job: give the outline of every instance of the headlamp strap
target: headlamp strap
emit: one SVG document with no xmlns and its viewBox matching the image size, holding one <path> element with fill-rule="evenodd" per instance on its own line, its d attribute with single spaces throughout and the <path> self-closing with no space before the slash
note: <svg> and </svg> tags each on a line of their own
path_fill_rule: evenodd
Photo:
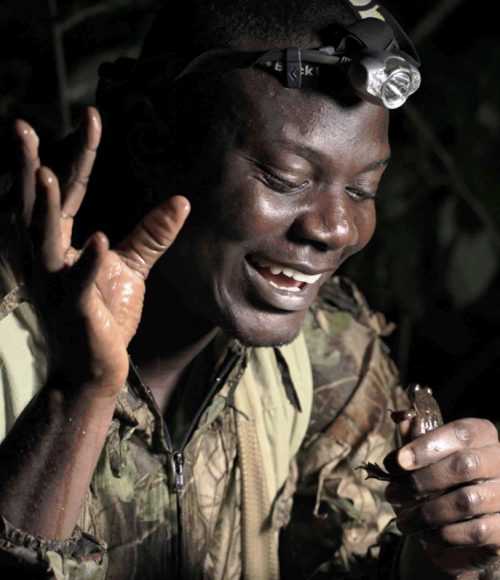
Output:
<svg viewBox="0 0 500 580">
<path fill-rule="evenodd" d="M 285 63 L 286 61 L 286 86 L 289 88 L 301 88 L 302 84 L 302 68 L 301 51 L 299 47 L 286 48 Z"/>
</svg>

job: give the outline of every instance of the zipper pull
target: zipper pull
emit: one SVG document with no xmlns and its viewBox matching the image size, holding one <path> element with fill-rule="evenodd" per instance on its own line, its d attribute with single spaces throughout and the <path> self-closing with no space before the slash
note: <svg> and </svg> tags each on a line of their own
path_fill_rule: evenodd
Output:
<svg viewBox="0 0 500 580">
<path fill-rule="evenodd" d="M 183 455 L 181 451 L 177 451 L 173 453 L 174 468 L 175 482 L 175 490 L 177 494 L 182 491 L 184 483 L 184 472 L 183 474 L 184 459 Z"/>
</svg>

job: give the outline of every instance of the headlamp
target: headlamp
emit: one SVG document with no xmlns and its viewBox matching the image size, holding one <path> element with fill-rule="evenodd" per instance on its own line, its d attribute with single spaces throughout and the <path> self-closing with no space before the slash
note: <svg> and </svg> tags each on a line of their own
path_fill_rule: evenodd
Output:
<svg viewBox="0 0 500 580">
<path fill-rule="evenodd" d="M 352 61 L 348 68 L 348 76 L 353 87 L 362 98 L 384 106 L 389 109 L 394 109 L 403 105 L 407 99 L 411 95 L 419 88 L 421 81 L 420 73 L 415 66 L 400 56 L 374 52 L 375 53 L 365 53 L 360 60 Z"/>
<path fill-rule="evenodd" d="M 269 72 L 283 72 L 282 81 L 288 88 L 300 88 L 304 86 L 320 86 L 324 90 L 326 82 L 321 82 L 328 74 L 328 68 L 333 67 L 344 69 L 351 84 L 359 97 L 390 109 L 398 108 L 406 102 L 407 98 L 419 88 L 422 79 L 418 70 L 420 64 L 416 50 L 394 19 L 391 26 L 384 20 L 369 17 L 358 21 L 344 31 L 343 35 L 331 45 L 315 49 L 302 49 L 298 48 L 268 52 L 258 59 L 257 64 L 266 67 Z M 400 43 L 404 45 L 408 52 L 403 51 L 400 47 Z"/>
<path fill-rule="evenodd" d="M 193 61 L 175 78 L 174 82 L 187 75 L 196 72 L 221 72 L 237 68 L 257 67 L 265 70 L 277 78 L 288 88 L 314 87 L 335 94 L 335 88 L 328 85 L 328 78 L 332 76 L 333 67 L 344 70 L 352 86 L 360 98 L 390 109 L 399 108 L 419 87 L 422 79 L 418 70 L 420 62 L 413 46 L 395 20 L 391 20 L 391 25 L 383 19 L 367 17 L 359 20 L 345 30 L 331 45 L 313 49 L 306 49 L 295 47 L 258 53 L 252 53 L 227 50 L 214 50 L 203 53 Z M 408 52 L 404 51 L 399 47 L 401 42 Z"/>
<path fill-rule="evenodd" d="M 280 80 L 285 87 L 297 89 L 308 87 L 315 88 L 333 95 L 338 95 L 339 88 L 338 77 L 334 74 L 340 70 L 346 73 L 345 78 L 360 98 L 390 109 L 398 108 L 419 88 L 421 81 L 419 70 L 420 62 L 414 47 L 400 26 L 388 11 L 373 0 L 342 0 L 352 11 L 355 22 L 347 28 L 327 37 L 328 45 L 318 48 L 293 47 L 261 52 L 248 52 L 229 49 L 215 49 L 204 52 L 190 62 L 179 55 L 173 55 L 140 61 L 129 69 L 127 82 L 141 87 L 151 93 L 157 91 L 161 94 L 169 87 L 193 73 L 223 73 L 231 70 L 254 67 L 264 70 Z M 116 85 L 115 80 L 102 69 L 101 78 L 110 80 L 110 85 Z"/>
</svg>

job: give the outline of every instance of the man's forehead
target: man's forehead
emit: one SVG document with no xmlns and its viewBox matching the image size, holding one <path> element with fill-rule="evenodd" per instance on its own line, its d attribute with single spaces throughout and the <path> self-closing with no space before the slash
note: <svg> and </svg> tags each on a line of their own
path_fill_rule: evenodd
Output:
<svg viewBox="0 0 500 580">
<path fill-rule="evenodd" d="M 270 163 L 285 163 L 288 168 L 313 168 L 318 172 L 361 174 L 384 169 L 389 159 L 390 149 L 388 138 L 388 111 L 371 103 L 359 102 L 356 107 L 343 108 L 329 98 L 272 85 L 267 79 L 262 86 L 252 86 L 245 96 L 253 101 L 246 120 L 239 125 L 240 132 L 237 138 L 237 147 L 251 157 Z"/>
<path fill-rule="evenodd" d="M 264 133 L 268 130 L 278 131 L 292 139 L 294 135 L 314 138 L 315 133 L 323 138 L 325 134 L 342 132 L 349 134 L 362 131 L 371 139 L 386 141 L 389 115 L 386 109 L 360 100 L 348 105 L 340 104 L 333 97 L 311 89 L 298 91 L 284 87 L 269 75 L 260 71 L 247 70 L 240 73 L 242 93 L 248 121 L 253 128 L 260 128 Z"/>
</svg>

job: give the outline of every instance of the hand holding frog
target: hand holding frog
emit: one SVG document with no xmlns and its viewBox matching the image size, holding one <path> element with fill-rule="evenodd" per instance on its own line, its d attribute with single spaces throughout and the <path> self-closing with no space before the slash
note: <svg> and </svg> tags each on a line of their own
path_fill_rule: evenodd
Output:
<svg viewBox="0 0 500 580">
<path fill-rule="evenodd" d="M 418 536 L 431 559 L 442 569 L 450 574 L 464 578 L 479 578 L 477 570 L 494 568 L 500 554 L 500 446 L 496 429 L 489 421 L 474 418 L 462 419 L 440 426 L 434 399 L 423 391 L 410 390 L 409 395 L 413 408 L 394 417 L 403 420 L 400 425 L 405 445 L 397 451 L 395 456 L 386 458 L 386 466 L 397 464 L 399 475 L 393 478 L 386 491 L 386 497 L 393 505 L 397 515 L 397 525 L 403 533 Z M 429 425 L 437 428 L 428 430 Z"/>
</svg>

